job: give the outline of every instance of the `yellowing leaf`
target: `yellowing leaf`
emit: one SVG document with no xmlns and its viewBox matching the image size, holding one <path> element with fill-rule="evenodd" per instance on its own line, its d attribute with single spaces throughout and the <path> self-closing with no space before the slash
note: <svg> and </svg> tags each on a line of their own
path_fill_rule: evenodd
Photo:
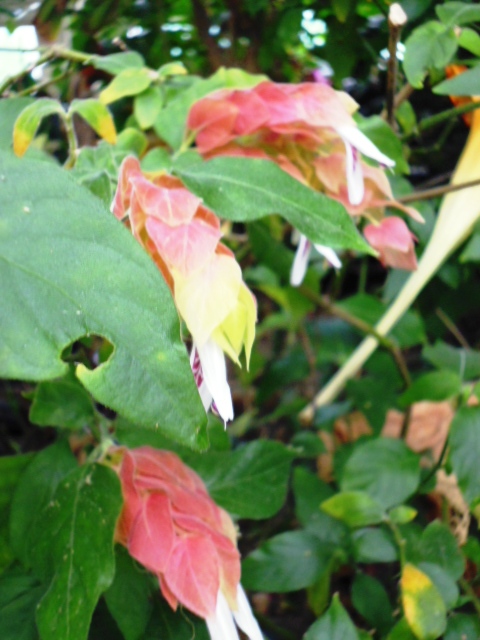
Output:
<svg viewBox="0 0 480 640">
<path fill-rule="evenodd" d="M 439 592 L 428 576 L 412 564 L 407 563 L 403 569 L 400 583 L 402 603 L 406 620 L 416 637 L 420 640 L 434 640 L 442 634 L 446 627 L 446 611 L 444 602 Z"/>
<path fill-rule="evenodd" d="M 65 118 L 65 113 L 61 105 L 57 100 L 46 98 L 40 98 L 25 108 L 19 115 L 14 124 L 13 139 L 13 148 L 16 155 L 22 157 L 27 150 L 36 133 L 37 130 L 43 118 L 49 115 L 57 114 Z"/>
<path fill-rule="evenodd" d="M 145 67 L 141 68 L 127 68 L 120 72 L 100 94 L 100 101 L 105 105 L 113 102 L 127 96 L 134 96 L 139 94 L 146 90 L 150 85 L 152 81 L 152 71 Z"/>
<path fill-rule="evenodd" d="M 76 113 L 82 117 L 94 130 L 99 136 L 111 144 L 115 144 L 117 140 L 117 136 L 114 122 L 110 113 L 105 105 L 94 99 L 88 99 L 84 100 L 74 100 L 70 105 L 69 113 Z"/>
</svg>

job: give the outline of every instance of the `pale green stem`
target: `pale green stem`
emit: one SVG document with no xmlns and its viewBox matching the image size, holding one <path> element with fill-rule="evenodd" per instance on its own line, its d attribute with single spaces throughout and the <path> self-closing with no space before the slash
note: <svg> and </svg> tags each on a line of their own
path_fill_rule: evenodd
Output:
<svg viewBox="0 0 480 640">
<path fill-rule="evenodd" d="M 480 215 L 480 184 L 446 195 L 443 201 L 432 236 L 422 256 L 416 271 L 412 273 L 397 297 L 375 328 L 377 335 L 385 337 L 405 313 L 423 288 L 453 251 L 467 238 Z M 378 346 L 380 340 L 370 335 L 362 342 L 342 368 L 334 376 L 315 398 L 313 402 L 304 409 L 300 416 L 302 422 L 309 423 L 313 418 L 315 409 L 333 402 L 348 380 L 357 374 L 365 362 Z M 480 112 L 476 112 L 472 129 L 452 180 L 455 185 L 479 178 L 480 168 L 479 162 L 480 154 Z"/>
</svg>

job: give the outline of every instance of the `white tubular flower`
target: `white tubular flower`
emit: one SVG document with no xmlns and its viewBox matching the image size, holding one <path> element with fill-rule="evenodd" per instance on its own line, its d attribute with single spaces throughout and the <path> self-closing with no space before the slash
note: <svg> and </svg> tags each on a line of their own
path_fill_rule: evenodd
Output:
<svg viewBox="0 0 480 640">
<path fill-rule="evenodd" d="M 300 285 L 304 279 L 312 246 L 323 256 L 324 256 L 331 265 L 336 268 L 341 268 L 341 262 L 334 250 L 324 245 L 318 244 L 313 244 L 301 233 L 290 276 L 290 284 L 295 287 Z"/>
<path fill-rule="evenodd" d="M 258 624 L 253 614 L 243 589 L 239 583 L 237 595 L 238 611 L 232 611 L 222 593 L 218 593 L 216 609 L 215 614 L 206 620 L 207 626 L 210 634 L 211 640 L 239 640 L 238 634 L 235 624 L 248 636 L 249 640 L 263 640 L 263 636 Z"/>
<path fill-rule="evenodd" d="M 227 378 L 225 358 L 223 351 L 213 339 L 208 339 L 201 347 L 194 344 L 191 357 L 191 363 L 192 369 L 202 401 L 206 410 L 213 404 L 214 408 L 223 420 L 225 425 L 229 421 L 233 420 L 234 414 L 231 393 Z M 196 360 L 195 351 L 198 355 L 198 361 Z"/>
</svg>

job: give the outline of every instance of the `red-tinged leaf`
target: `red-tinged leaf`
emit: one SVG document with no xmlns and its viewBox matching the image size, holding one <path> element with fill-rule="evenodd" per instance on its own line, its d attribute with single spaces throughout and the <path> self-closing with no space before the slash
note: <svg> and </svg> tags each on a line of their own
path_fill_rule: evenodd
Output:
<svg viewBox="0 0 480 640">
<path fill-rule="evenodd" d="M 13 148 L 16 155 L 22 157 L 27 150 L 37 131 L 42 119 L 52 114 L 56 114 L 64 118 L 65 113 L 61 105 L 57 100 L 46 98 L 40 98 L 25 108 L 19 115 L 15 122 L 13 134 Z"/>
<path fill-rule="evenodd" d="M 146 223 L 147 232 L 157 247 L 158 251 L 169 267 L 173 267 L 179 270 L 182 274 L 187 275 L 198 269 L 204 267 L 213 253 L 221 237 L 221 233 L 219 229 L 207 224 L 203 221 L 195 219 L 188 223 L 173 228 L 157 219 L 150 217 Z"/>
<path fill-rule="evenodd" d="M 132 527 L 128 547 L 130 554 L 139 562 L 154 573 L 163 572 L 167 565 L 174 543 L 175 535 L 170 507 L 170 502 L 167 496 L 157 493 L 152 493 L 142 501 L 142 506 Z"/>
<path fill-rule="evenodd" d="M 207 618 L 215 612 L 216 602 L 219 586 L 219 562 L 215 547 L 211 540 L 202 537 L 190 536 L 179 540 L 173 550 L 164 576 L 166 584 L 174 596 L 189 609 L 202 618 Z"/>
<path fill-rule="evenodd" d="M 99 136 L 111 144 L 115 144 L 117 140 L 116 128 L 112 116 L 104 104 L 95 99 L 87 99 L 83 100 L 75 100 L 70 104 L 69 113 L 76 113 L 82 117 L 94 130 Z"/>
</svg>

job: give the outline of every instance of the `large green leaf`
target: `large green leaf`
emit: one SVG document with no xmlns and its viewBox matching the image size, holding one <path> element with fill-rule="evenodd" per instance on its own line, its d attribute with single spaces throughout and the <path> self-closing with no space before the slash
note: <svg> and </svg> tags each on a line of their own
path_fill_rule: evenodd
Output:
<svg viewBox="0 0 480 640">
<path fill-rule="evenodd" d="M 480 454 L 480 407 L 466 407 L 458 411 L 451 425 L 449 437 L 450 451 L 449 459 L 451 467 L 457 478 L 459 486 L 463 493 L 468 503 L 473 504 L 480 500 L 480 468 L 479 464 Z"/>
<path fill-rule="evenodd" d="M 270 539 L 246 558 L 242 565 L 242 584 L 248 589 L 272 592 L 286 592 L 298 590 L 314 584 L 329 570 L 333 555 L 331 547 L 312 534 L 302 531 L 290 531 L 278 535 Z"/>
<path fill-rule="evenodd" d="M 208 452 L 200 456 L 183 456 L 188 464 L 196 470 L 205 482 L 212 498 L 231 513 L 243 518 L 260 519 L 272 516 L 280 509 L 285 500 L 289 476 L 290 465 L 296 455 L 279 443 L 265 440 L 258 440 L 244 446 L 233 452 Z"/>
<path fill-rule="evenodd" d="M 169 290 L 154 264 L 130 235 L 85 188 L 75 183 L 62 169 L 43 163 L 21 160 L 0 152 L 0 200 L 2 204 L 0 227 L 0 376 L 13 379 L 46 380 L 62 376 L 68 368 L 60 356 L 65 347 L 85 334 L 98 334 L 107 338 L 115 348 L 110 360 L 93 370 L 78 366 L 76 373 L 84 385 L 98 401 L 125 415 L 133 422 L 152 428 L 156 425 L 172 437 L 190 446 L 205 446 L 205 416 L 190 369 L 185 349 L 180 339 L 178 318 Z"/>
<path fill-rule="evenodd" d="M 38 538 L 32 554 L 35 573 L 45 580 L 51 580 L 49 588 L 37 607 L 37 623 L 42 640 L 50 640 L 55 637 L 64 640 L 86 640 L 92 615 L 101 593 L 107 589 L 113 580 L 115 568 L 113 545 L 114 528 L 122 505 L 120 484 L 116 475 L 113 471 L 99 464 L 87 464 L 70 473 L 59 486 L 52 499 L 44 509 L 39 520 Z"/>
<path fill-rule="evenodd" d="M 205 204 L 221 217 L 235 221 L 252 221 L 273 213 L 280 214 L 313 242 L 327 245 L 333 248 L 347 248 L 372 253 L 371 249 L 358 233 L 352 220 L 341 204 L 309 188 L 290 176 L 271 161 L 255 159 L 222 157 L 174 170 L 189 189 L 204 200 Z"/>
<path fill-rule="evenodd" d="M 462 348 L 457 348 L 438 340 L 433 346 L 427 345 L 422 352 L 422 357 L 438 368 L 451 370 L 459 375 L 464 380 L 471 380 L 480 376 L 480 351 Z"/>
<path fill-rule="evenodd" d="M 341 491 L 363 491 L 386 508 L 400 504 L 415 492 L 420 480 L 420 472 L 419 457 L 415 454 L 401 441 L 388 438 L 377 438 L 358 445 L 343 467 L 340 483 Z"/>
</svg>

